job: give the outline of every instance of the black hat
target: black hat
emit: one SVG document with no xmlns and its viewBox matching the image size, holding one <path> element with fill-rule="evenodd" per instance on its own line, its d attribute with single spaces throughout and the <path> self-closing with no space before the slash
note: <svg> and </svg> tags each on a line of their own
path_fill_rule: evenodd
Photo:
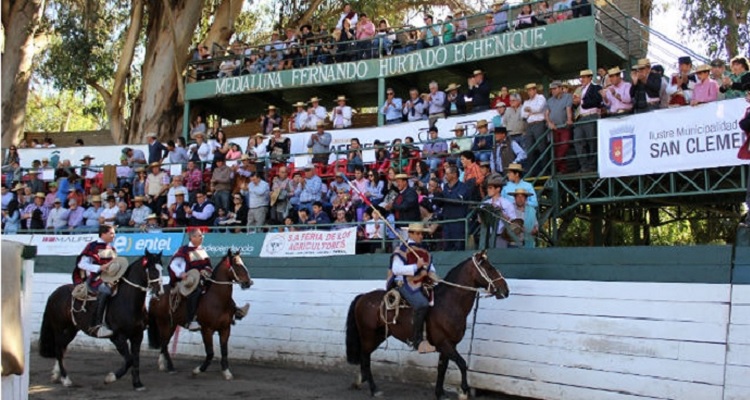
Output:
<svg viewBox="0 0 750 400">
<path fill-rule="evenodd" d="M 507 135 L 507 128 L 503 126 L 499 126 L 494 128 L 494 133 L 506 133 Z"/>
<path fill-rule="evenodd" d="M 428 130 L 428 132 L 436 132 L 437 134 L 438 130 L 437 126 L 431 126 Z"/>
<path fill-rule="evenodd" d="M 678 64 L 687 64 L 692 65 L 692 62 L 691 57 L 687 56 L 683 56 L 678 58 Z"/>
<path fill-rule="evenodd" d="M 662 74 L 664 73 L 664 67 L 658 64 L 654 64 L 651 69 L 656 72 Z"/>
</svg>

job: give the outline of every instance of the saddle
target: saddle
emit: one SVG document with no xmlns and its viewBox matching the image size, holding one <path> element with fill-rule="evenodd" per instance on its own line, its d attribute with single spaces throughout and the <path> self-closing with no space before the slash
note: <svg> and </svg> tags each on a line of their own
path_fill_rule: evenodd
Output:
<svg viewBox="0 0 750 400">
<path fill-rule="evenodd" d="M 386 291 L 381 302 L 380 313 L 382 321 L 386 323 L 386 325 L 392 325 L 397 323 L 400 312 L 400 309 L 404 309 L 411 308 L 411 305 L 403 298 L 398 290 L 399 285 L 393 285 L 390 289 Z M 434 306 L 434 287 L 432 286 L 426 285 L 422 287 L 422 291 L 429 300 L 430 306 Z M 389 320 L 388 315 L 389 311 L 393 311 L 393 318 Z"/>
</svg>

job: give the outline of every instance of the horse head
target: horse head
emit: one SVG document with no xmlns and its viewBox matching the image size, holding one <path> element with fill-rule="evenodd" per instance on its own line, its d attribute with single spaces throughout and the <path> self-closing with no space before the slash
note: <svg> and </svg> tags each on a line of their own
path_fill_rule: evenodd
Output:
<svg viewBox="0 0 750 400">
<path fill-rule="evenodd" d="M 231 248 L 227 250 L 227 254 L 224 259 L 227 260 L 227 266 L 229 270 L 232 281 L 240 284 L 240 288 L 244 290 L 250 288 L 254 283 L 251 278 L 249 273 L 238 251 L 233 252 Z"/>
<path fill-rule="evenodd" d="M 498 299 L 503 299 L 508 297 L 510 292 L 508 285 L 502 273 L 491 264 L 487 255 L 486 250 L 473 254 L 470 261 L 474 264 L 473 275 L 474 282 L 477 287 L 486 287 L 487 291 Z"/>
<path fill-rule="evenodd" d="M 162 275 L 162 267 L 161 263 L 162 259 L 162 252 L 156 253 L 151 253 L 146 249 L 141 262 L 147 276 L 147 287 L 151 289 L 151 295 L 157 297 L 163 294 Z"/>
</svg>

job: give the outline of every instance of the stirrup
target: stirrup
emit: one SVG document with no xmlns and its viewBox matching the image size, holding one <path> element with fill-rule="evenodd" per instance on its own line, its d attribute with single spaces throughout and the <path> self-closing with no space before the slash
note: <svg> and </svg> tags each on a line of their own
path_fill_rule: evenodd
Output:
<svg viewBox="0 0 750 400">
<path fill-rule="evenodd" d="M 420 354 L 436 352 L 436 348 L 426 340 L 422 340 L 419 344 L 417 350 Z"/>
<path fill-rule="evenodd" d="M 95 335 L 99 338 L 108 338 L 112 336 L 114 332 L 105 325 L 100 325 L 97 330 Z"/>
<path fill-rule="evenodd" d="M 247 316 L 250 307 L 249 303 L 246 303 L 243 307 L 237 308 L 236 309 L 234 315 L 234 317 L 238 320 L 240 320 L 246 316 Z"/>
<path fill-rule="evenodd" d="M 197 331 L 201 330 L 201 326 L 200 325 L 197 321 L 194 320 L 187 325 L 187 329 L 190 331 Z"/>
</svg>

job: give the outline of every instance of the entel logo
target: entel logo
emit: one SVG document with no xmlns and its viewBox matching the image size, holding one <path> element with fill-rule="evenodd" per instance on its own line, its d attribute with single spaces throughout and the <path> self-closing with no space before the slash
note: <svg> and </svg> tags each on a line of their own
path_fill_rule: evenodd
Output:
<svg viewBox="0 0 750 400">
<path fill-rule="evenodd" d="M 134 241 L 133 237 L 123 236 L 117 236 L 114 242 L 114 247 L 118 253 L 124 253 L 132 250 L 136 252 L 142 252 L 147 249 L 151 252 L 157 252 L 171 249 L 171 238 L 147 238 L 139 239 Z"/>
</svg>

